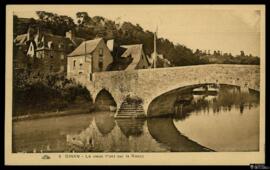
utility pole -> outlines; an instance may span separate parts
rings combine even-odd
[[[157,33],[158,27],[157,27],[155,32],[154,35],[154,46],[153,59],[154,67],[155,69],[157,65],[156,61],[157,63],[157,51],[156,47]]]

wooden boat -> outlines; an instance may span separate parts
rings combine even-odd
[[[115,112],[117,108],[114,106],[109,106],[110,111],[114,112],[114,110]]]

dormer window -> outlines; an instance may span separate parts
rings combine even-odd
[[[48,43],[48,47],[49,49],[53,49],[54,47],[54,45],[52,41],[49,41]]]
[[[63,49],[64,48],[64,44],[62,43],[61,43],[58,45],[59,49]]]
[[[44,44],[42,43],[44,42],[38,42],[38,45],[36,45],[40,48],[42,48]]]

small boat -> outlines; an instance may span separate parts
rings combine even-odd
[[[114,110],[115,112],[117,108],[114,106],[109,106],[110,111],[114,112]]]
[[[210,85],[207,87],[207,91],[212,92],[219,92],[219,87],[216,85]]]
[[[204,87],[201,87],[193,89],[193,92],[205,92],[206,90],[206,88]]]

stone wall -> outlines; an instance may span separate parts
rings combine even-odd
[[[87,86],[91,93],[94,101],[98,93],[103,89],[105,89],[110,92],[117,104],[117,108],[118,110],[127,95],[134,95],[142,99],[144,103],[143,105],[145,113],[147,113],[148,107],[152,100],[165,93],[175,89],[187,86],[199,84],[214,83],[234,85],[239,86],[242,88],[248,88],[259,91],[260,87],[260,70],[259,66],[253,65],[224,65],[215,64],[211,65],[204,65],[192,66],[176,67],[152,69],[148,69],[124,71],[98,72],[93,74],[93,81],[78,79],[82,84]]]

